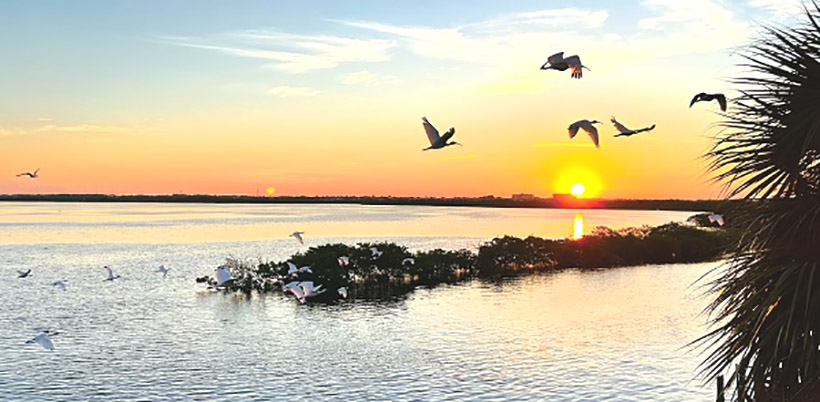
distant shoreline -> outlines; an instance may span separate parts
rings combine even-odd
[[[422,197],[350,196],[276,196],[202,195],[121,195],[87,194],[16,194],[12,195],[0,195],[0,202],[123,202],[146,203],[198,203],[221,204],[330,204],[442,206],[507,208],[598,209],[659,210],[688,211],[723,211],[730,205],[741,203],[737,200],[684,200],[672,199],[660,200],[626,199],[579,199],[567,197],[559,199],[545,198],[518,199],[495,197],[479,197],[475,198],[463,197],[444,198]]]

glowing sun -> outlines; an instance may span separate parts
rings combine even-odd
[[[583,195],[585,191],[585,186],[580,183],[576,183],[571,186],[570,190],[571,194],[576,195],[574,196],[579,197]]]

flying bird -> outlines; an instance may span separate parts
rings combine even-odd
[[[422,117],[422,123],[425,131],[430,142],[431,146],[427,148],[423,148],[422,150],[439,149],[452,145],[462,145],[459,143],[454,141],[448,142],[453,136],[456,128],[452,127],[445,132],[443,136],[440,136],[438,130],[424,117]]]
[[[288,236],[293,237],[301,244],[304,245],[303,237],[301,236],[306,232],[296,231],[298,232],[294,232]]]
[[[305,295],[302,289],[299,285],[299,282],[292,282],[284,286],[284,291],[290,291],[297,299],[301,304],[305,304]]]
[[[302,266],[304,267],[300,267],[297,271],[297,273],[307,273],[312,274],[313,272],[310,266]]]
[[[112,281],[115,279],[120,278],[120,276],[115,274],[110,267],[104,265],[104,269],[106,276],[107,277],[103,280],[106,281]]]
[[[571,77],[578,79],[582,78],[582,72],[584,68],[591,71],[588,67],[583,66],[579,56],[575,55],[564,58],[563,52],[559,52],[548,57],[547,61],[539,68],[542,70],[547,70],[552,69],[560,71],[564,71],[571,68]]]
[[[381,251],[376,247],[371,247],[370,249],[372,258],[376,259],[381,257],[383,255],[383,251]]]
[[[28,344],[36,343],[42,347],[46,350],[54,350],[54,346],[51,340],[45,332],[41,332],[32,339],[26,342]]]
[[[599,138],[598,131],[594,124],[598,124],[602,122],[595,120],[590,121],[585,119],[571,124],[568,128],[568,132],[571,139],[575,137],[579,130],[582,129],[587,132],[592,141],[597,148],[599,148]]]
[[[350,264],[350,258],[347,256],[341,256],[337,258],[337,260],[340,266],[346,266]]]
[[[409,257],[402,260],[402,265],[414,265],[415,263],[415,259],[411,257]]]
[[[159,272],[163,274],[163,277],[166,277],[171,268],[166,266],[167,265],[160,265],[157,270],[157,272]]]
[[[38,175],[37,173],[39,172],[40,168],[39,168],[33,172],[24,172],[16,175],[16,177],[27,176],[32,179],[34,179],[38,177]]]
[[[58,280],[51,283],[51,286],[59,287],[64,291],[66,291],[66,285],[65,281],[61,280]]]
[[[298,269],[296,265],[289,261],[286,263],[288,267],[288,274],[292,276],[293,276],[297,275],[298,271]]]
[[[18,278],[24,278],[28,277],[31,272],[31,269],[26,270],[28,271],[22,271],[18,270]]]
[[[230,272],[225,265],[221,265],[215,269],[215,277],[217,282],[215,287],[223,287],[228,283],[233,280]]]
[[[719,214],[712,214],[708,216],[710,223],[716,223],[720,226],[723,226],[725,223],[723,216]]]
[[[633,130],[628,128],[616,120],[615,117],[611,117],[611,121],[616,129],[619,131],[619,134],[616,134],[615,137],[626,136],[631,136],[640,133],[653,130],[655,128],[655,124],[648,127]]]
[[[708,102],[709,101],[717,100],[720,106],[721,110],[725,112],[727,108],[727,101],[725,95],[719,93],[715,94],[708,94],[703,92],[695,95],[690,102],[690,109],[695,103],[699,102],[704,101]]]

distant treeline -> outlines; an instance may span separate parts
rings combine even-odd
[[[327,289],[348,288],[352,299],[389,299],[405,295],[419,286],[431,287],[446,283],[454,283],[474,278],[495,279],[538,272],[546,272],[570,268],[591,269],[652,264],[691,263],[718,259],[737,242],[739,230],[729,225],[720,228],[712,226],[704,214],[694,216],[686,223],[671,223],[655,227],[628,228],[617,230],[601,227],[579,240],[565,239],[554,240],[535,237],[519,238],[506,236],[494,239],[481,245],[477,253],[469,250],[448,251],[439,249],[427,251],[410,252],[406,247],[392,243],[361,243],[356,245],[332,244],[317,246],[296,254],[286,261],[277,261],[253,263],[230,260],[228,265],[235,279],[227,290],[247,292],[281,291],[286,283],[297,281],[309,281],[322,285]],[[309,272],[295,273],[288,268],[288,262],[300,267],[310,267]],[[211,277],[203,277],[198,281],[212,281]],[[340,263],[339,257],[348,258],[345,264]]]
[[[179,194],[169,195],[116,195],[94,194],[17,194],[13,195],[0,195],[0,201],[79,202],[131,202],[176,203],[225,203],[248,204],[349,204],[372,205],[412,205],[435,206],[493,207],[506,208],[552,208],[599,209],[667,210],[690,211],[711,211],[724,213],[749,202],[738,200],[684,200],[670,199],[666,200],[596,199],[576,199],[572,197],[551,198],[515,199],[489,196],[472,198],[464,197],[442,198],[420,197],[354,196],[280,196],[194,195]]]

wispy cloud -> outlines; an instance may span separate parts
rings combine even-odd
[[[51,124],[42,126],[33,130],[33,132],[55,132],[78,133],[122,133],[145,132],[158,131],[159,127],[132,127],[108,125],[94,124],[61,125],[60,125]]]
[[[539,148],[594,148],[594,145],[590,143],[537,143],[532,145],[532,147]]]
[[[321,92],[317,90],[309,87],[280,86],[276,86],[268,90],[268,94],[284,98],[291,97],[311,97],[319,94]]]
[[[750,0],[749,5],[753,7],[763,9],[769,12],[777,20],[783,20],[789,17],[802,14],[804,11],[802,0]]]
[[[396,77],[391,75],[380,75],[366,70],[362,70],[346,75],[341,82],[346,85],[365,84],[377,85],[386,84],[393,84],[401,81]]]
[[[297,74],[309,72],[315,70],[331,69],[343,63],[354,62],[377,62],[389,60],[388,50],[395,45],[395,41],[382,39],[362,39],[324,35],[307,35],[258,30],[244,30],[219,34],[207,37],[196,38],[180,37],[163,37],[162,41],[179,46],[213,51],[234,56],[250,58],[268,61],[265,65],[281,71]]]
[[[26,130],[20,128],[14,127],[16,128],[8,128],[0,127],[0,136],[13,136],[22,135],[26,134]]]

